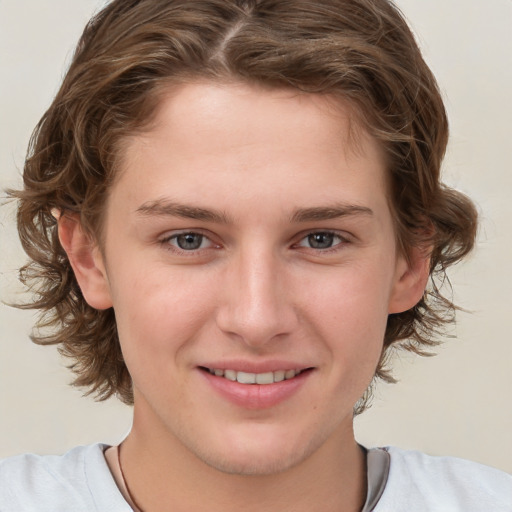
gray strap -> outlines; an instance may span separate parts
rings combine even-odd
[[[369,512],[373,511],[381,497],[386,485],[389,473],[390,461],[390,455],[384,448],[374,448],[367,451],[367,486],[368,488],[366,501],[364,506],[362,512]]]

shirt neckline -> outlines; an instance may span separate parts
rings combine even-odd
[[[386,486],[389,474],[390,462],[390,456],[387,450],[383,448],[377,448],[367,449],[361,446],[366,455],[367,473],[367,496],[363,508],[361,512],[370,512],[374,510],[380,499]],[[105,459],[116,484],[125,500],[135,512],[138,510],[129,495],[122,473],[119,463],[118,452],[118,446],[110,446],[105,449],[104,453]]]

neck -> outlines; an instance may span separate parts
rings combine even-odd
[[[366,463],[364,454],[354,439],[352,428],[335,433],[314,453],[297,465],[279,473],[256,475],[227,474],[207,465],[192,453],[168,432],[147,432],[144,422],[135,417],[133,429],[123,443],[121,463],[128,488],[135,501],[144,512],[161,511],[208,510],[212,512],[221,512],[274,510],[300,512],[318,510],[318,504],[322,502],[322,512],[359,512],[362,508],[366,492]]]

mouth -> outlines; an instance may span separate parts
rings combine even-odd
[[[298,369],[286,369],[261,373],[254,373],[239,371],[232,369],[223,369],[200,367],[200,369],[218,377],[242,384],[255,385],[253,384],[266,385],[293,379],[299,375],[305,372],[311,371],[314,368]]]

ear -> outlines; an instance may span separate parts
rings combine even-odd
[[[389,303],[389,314],[396,313],[400,313],[408,310],[415,306],[422,298],[425,290],[430,273],[430,251],[423,248],[412,248],[408,259],[404,255],[398,256],[396,268],[395,280]]]
[[[79,216],[75,214],[64,213],[60,215],[55,215],[58,219],[58,232],[60,242],[66,253],[84,297],[88,304],[95,309],[103,310],[112,307],[112,303],[109,285],[102,254],[97,244],[82,228],[79,220]]]

